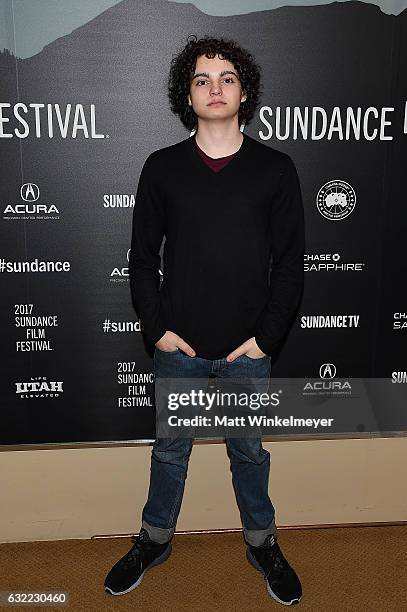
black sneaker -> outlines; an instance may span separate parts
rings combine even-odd
[[[170,542],[162,544],[157,543],[150,540],[148,532],[142,527],[139,535],[131,537],[134,544],[130,551],[119,560],[112,568],[106,577],[104,584],[105,590],[113,595],[121,595],[129,592],[139,586],[142,581],[145,572],[152,567],[163,562],[170,556],[172,547]]]
[[[285,558],[280,548],[275,535],[269,534],[261,547],[247,546],[247,559],[255,568],[263,573],[266,580],[267,588],[270,595],[278,602],[284,605],[290,605],[299,603],[302,595],[302,590],[300,580]]]

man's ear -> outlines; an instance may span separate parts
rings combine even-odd
[[[247,94],[244,92],[242,92],[241,101],[241,103],[247,100]]]
[[[191,107],[192,104],[190,96],[190,94],[187,95],[188,103]]]

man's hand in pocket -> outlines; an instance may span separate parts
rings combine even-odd
[[[244,354],[253,359],[261,358],[267,355],[259,348],[257,344],[254,336],[246,341],[229,354],[226,358],[227,362],[232,362],[239,356]]]
[[[185,342],[180,336],[171,331],[167,330],[163,336],[155,343],[156,348],[162,351],[167,352],[175,351],[177,349],[181,350],[193,358],[196,354],[192,347]]]

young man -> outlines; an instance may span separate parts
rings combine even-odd
[[[231,40],[194,37],[172,62],[169,81],[170,106],[189,130],[196,129],[195,136],[151,153],[141,171],[134,212],[130,264],[131,289],[145,339],[154,349],[154,378],[200,377],[269,378],[272,358],[280,347],[295,317],[303,286],[304,224],[302,199],[297,172],[290,156],[243,134],[238,125],[250,122],[258,103],[260,86],[260,70],[250,54]],[[226,442],[249,562],[265,575],[269,595],[286,606],[300,601],[302,591],[300,582],[278,545],[274,508],[268,494],[270,455],[262,446],[261,438],[227,438]],[[158,438],[152,448],[150,486],[139,535],[134,538],[134,546],[111,570],[105,579],[105,590],[114,595],[127,593],[139,585],[146,570],[168,559],[183,495],[192,438]],[[160,288],[160,248],[165,235],[163,281]],[[273,271],[269,280],[270,258]]]

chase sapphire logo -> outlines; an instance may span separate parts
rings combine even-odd
[[[318,210],[323,217],[329,220],[334,221],[342,220],[349,216],[354,210],[356,202],[356,194],[353,188],[347,182],[340,180],[332,180],[323,185],[318,192],[316,200]]]

